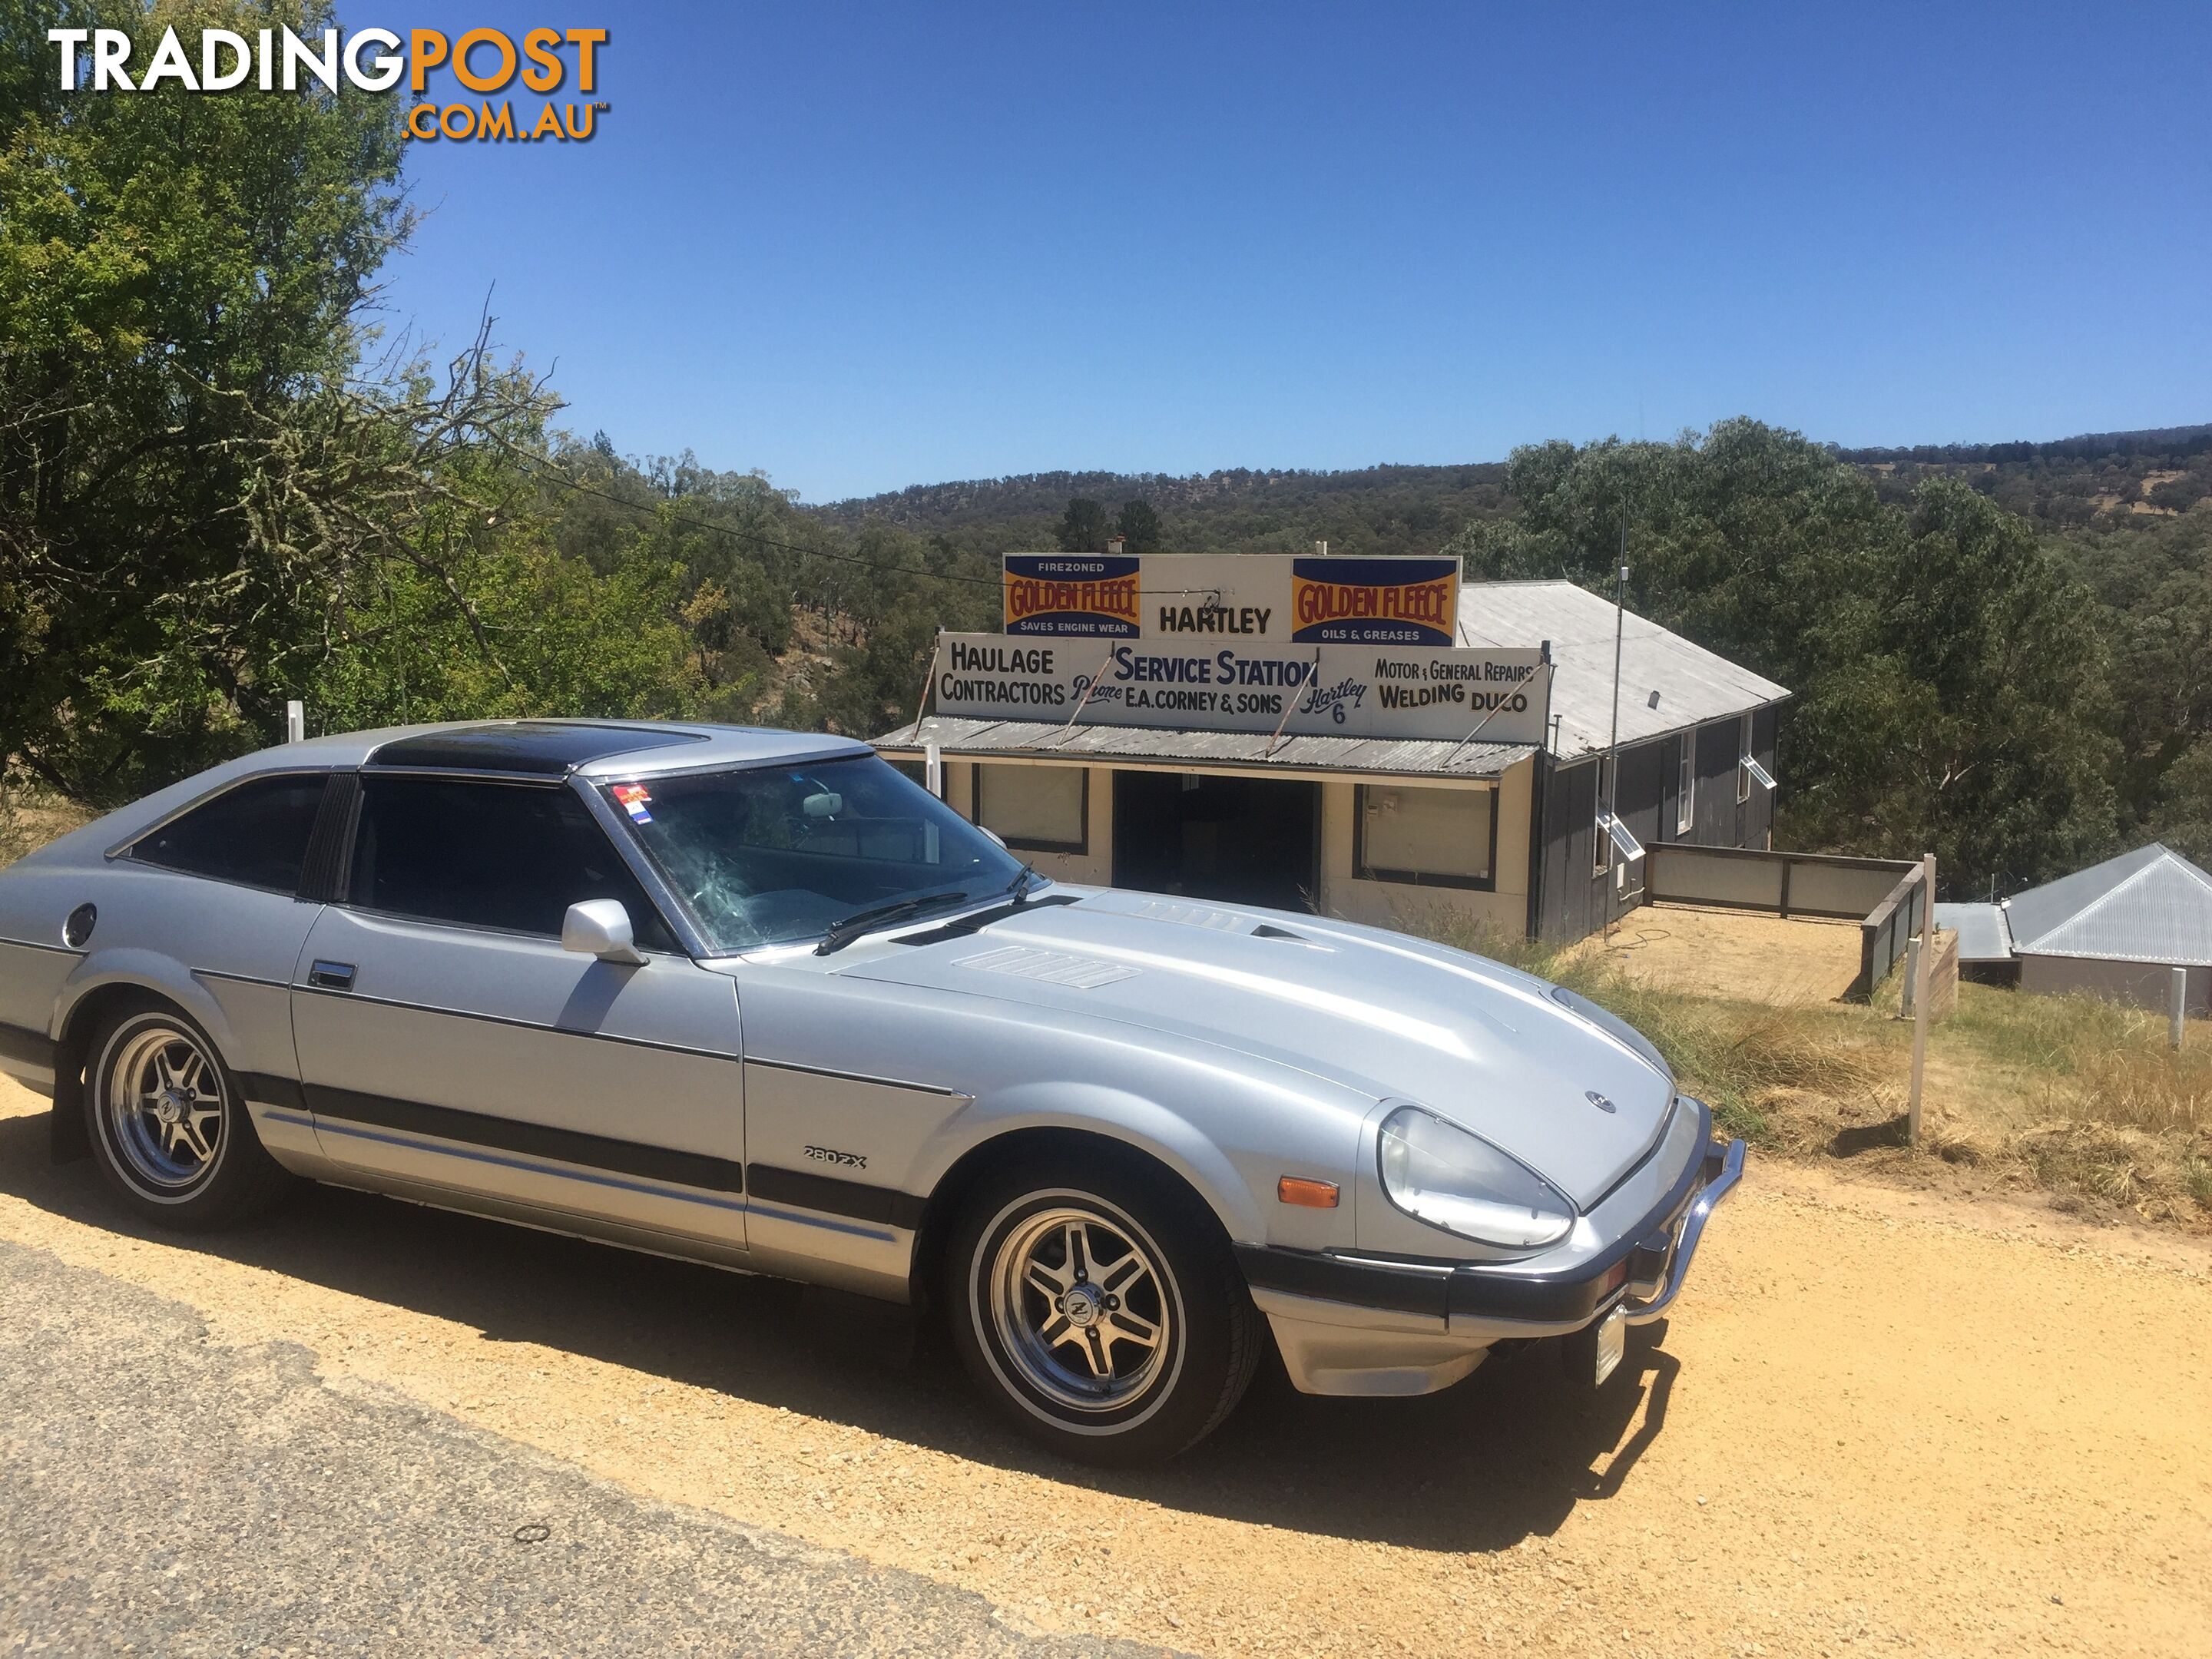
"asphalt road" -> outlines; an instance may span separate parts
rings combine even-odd
[[[315,1377],[307,1350],[285,1342],[231,1349],[213,1342],[194,1311],[103,1273],[67,1266],[44,1252],[0,1242],[0,1646],[13,1653],[680,1653],[1064,1656],[1154,1653],[1121,1643],[1024,1638],[1000,1624],[983,1597],[702,1513],[653,1501],[397,1396],[332,1389]]]

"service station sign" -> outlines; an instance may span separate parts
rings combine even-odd
[[[1340,644],[1449,647],[1455,642],[1461,570],[1457,559],[1441,557],[1318,557],[1268,555],[1108,555],[1006,554],[1003,568],[1004,624],[1007,635],[1302,645]]]
[[[1538,650],[1327,644],[1299,645],[1152,637],[1090,639],[979,634],[941,635],[931,674],[933,712],[952,717],[1302,735],[1540,744],[1545,738],[1551,670]]]

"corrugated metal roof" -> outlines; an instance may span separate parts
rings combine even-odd
[[[2007,904],[2008,923],[2016,953],[2086,957],[2189,966],[2212,965],[2212,875],[2156,842],[2014,896]]]
[[[1965,963],[2007,962],[2013,958],[2012,939],[2004,908],[1996,903],[1938,903],[1934,907],[1937,927],[1954,932],[1959,937],[1959,959]]]
[[[1467,582],[1460,601],[1459,643],[1463,646],[1529,647],[1549,639],[1556,667],[1551,708],[1559,720],[1552,752],[1568,762],[1605,750],[1610,738],[1613,708],[1615,611],[1613,601],[1562,580]],[[1624,617],[1620,691],[1620,737],[1624,746],[1766,706],[1790,696],[1789,690],[1632,611]]]
[[[1180,763],[1278,771],[1395,773],[1474,778],[1493,777],[1536,750],[1534,745],[1289,735],[1277,741],[1266,733],[1214,732],[929,716],[875,739],[878,750],[917,754],[933,740],[947,757],[1000,755],[1158,763]]]

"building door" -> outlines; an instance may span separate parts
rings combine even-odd
[[[1312,782],[1156,771],[1118,770],[1114,773],[1114,881],[1116,886],[1303,912],[1312,912],[1318,899],[1320,786]]]

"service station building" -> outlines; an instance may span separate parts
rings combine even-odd
[[[921,719],[876,739],[888,759],[928,767],[948,802],[1054,878],[1395,925],[1448,906],[1485,931],[1565,942],[1585,936],[1644,900],[1644,848],[1668,842],[1756,849],[1771,846],[1777,708],[1785,689],[1565,580],[1462,584],[1455,560],[1111,555],[1007,555],[1006,634],[941,636]]]

